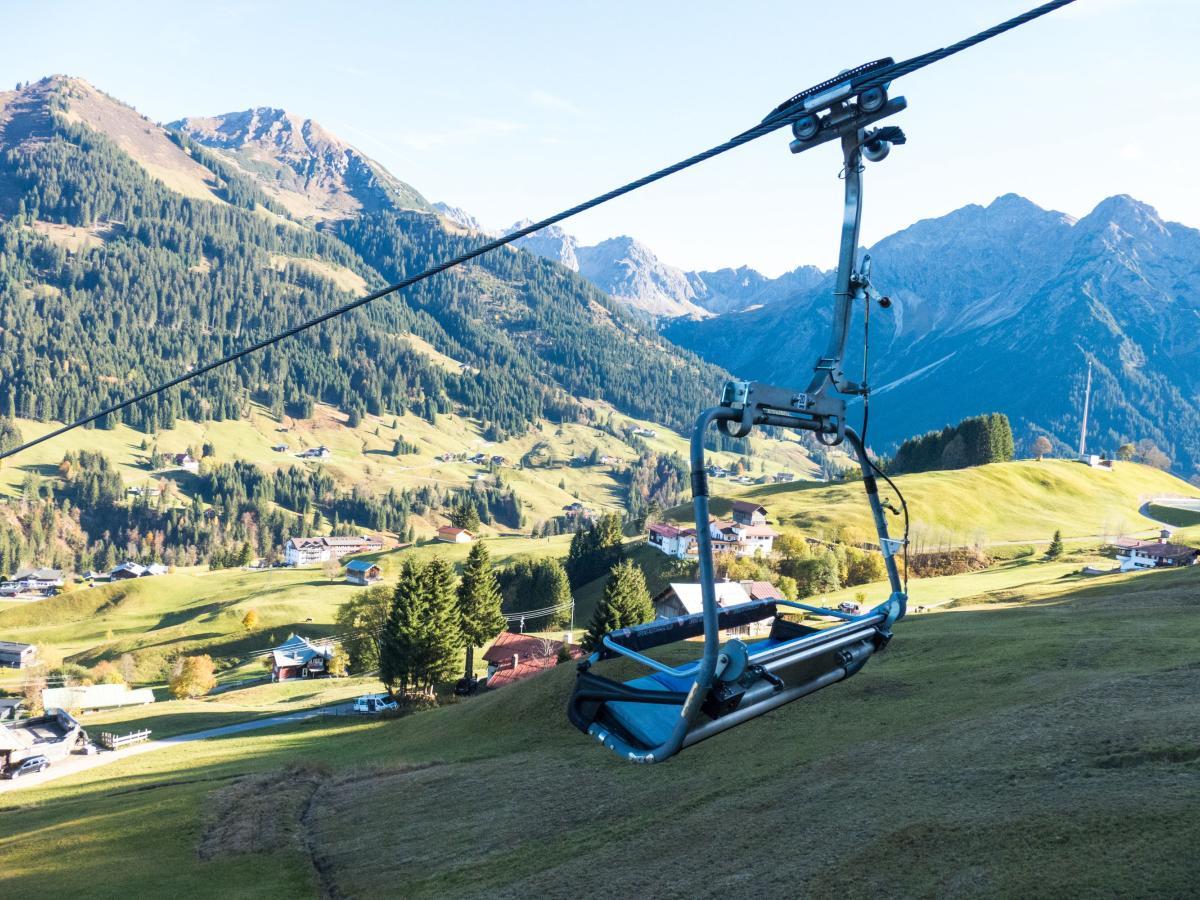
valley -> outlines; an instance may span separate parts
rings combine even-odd
[[[494,237],[468,209],[436,202],[417,171],[393,171],[301,111],[263,106],[216,114],[180,108],[158,123],[81,77],[53,75],[0,92],[0,781],[0,894],[23,897],[699,897],[1189,896],[1200,881],[1196,672],[1200,667],[1200,382],[1195,365],[1200,233],[1121,193],[1076,219],[1012,193],[921,221],[874,242],[871,293],[854,311],[844,372],[871,385],[839,408],[823,388],[780,395],[747,438],[708,433],[704,472],[690,471],[690,428],[731,379],[803,385],[829,331],[834,273],[797,261],[775,278],[746,265],[676,268],[628,233],[584,241],[556,225],[313,325],[314,318],[438,266]],[[889,84],[831,93],[803,94],[793,151],[868,114]],[[855,126],[843,134],[848,185],[860,165],[904,138]],[[447,153],[472,128],[499,140],[522,123],[465,118],[430,144]],[[581,127],[592,112],[535,87],[524,101]],[[819,833],[833,853],[790,856],[782,835]],[[837,437],[860,422],[867,443],[860,467]],[[712,490],[709,521],[693,521],[692,495]],[[891,70],[882,58],[844,78]],[[50,434],[111,405],[94,423]],[[812,429],[785,430],[785,411]]]

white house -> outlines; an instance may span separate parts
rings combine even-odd
[[[666,555],[680,559],[684,559],[696,556],[697,552],[694,528],[681,528],[665,523],[657,523],[649,526],[647,540],[648,544]]]
[[[1157,541],[1145,541],[1133,539],[1120,539],[1114,543],[1118,549],[1117,558],[1122,572],[1163,567],[1178,567],[1194,565],[1200,557],[1200,550],[1183,545],[1169,543],[1170,532],[1164,528]]]
[[[714,519],[710,522],[709,529],[714,551],[719,552],[731,552],[740,557],[746,557],[759,555],[766,556],[772,552],[774,540],[779,534],[765,524],[746,524],[735,521]]]
[[[293,567],[331,560],[339,560],[346,556],[380,551],[383,546],[382,540],[362,535],[360,536],[335,536],[295,537],[290,539],[285,546],[285,563]]]
[[[22,593],[32,593],[50,591],[60,588],[64,585],[64,576],[62,570],[43,568],[21,570],[10,580],[0,584],[0,593],[11,595]]]

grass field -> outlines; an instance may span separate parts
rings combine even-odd
[[[996,602],[911,618],[899,624],[893,644],[857,677],[704,743],[660,767],[631,767],[570,728],[562,712],[572,675],[569,668],[464,703],[397,721],[332,720],[165,749],[0,799],[0,893],[24,897],[302,897],[729,896],[1186,896],[1200,879],[1194,848],[1200,839],[1200,704],[1194,682],[1200,662],[1200,571],[1184,570],[1037,587]],[[839,852],[796,853],[795,837],[816,839]]]
[[[1199,489],[1167,473],[1139,464],[1118,462],[1111,473],[1064,460],[1008,462],[960,470],[903,475],[895,479],[906,497],[910,511],[914,545],[931,547],[1048,540],[1060,528],[1065,538],[1099,538],[1153,531],[1157,525],[1137,512],[1144,498],[1166,494],[1200,497]],[[831,536],[844,526],[867,538],[874,531],[861,483],[825,485],[789,484],[744,488],[714,482],[713,490],[724,495],[711,502],[714,515],[726,514],[731,499],[753,500],[765,506],[773,522]],[[673,519],[690,521],[690,506],[672,510]],[[881,494],[896,501],[890,488],[881,482]],[[900,530],[897,518],[890,521],[893,534]]]
[[[331,582],[319,567],[257,571],[197,569],[71,591],[36,603],[16,603],[0,608],[0,631],[6,639],[41,645],[50,660],[65,658],[89,664],[130,651],[167,653],[175,650],[202,651],[223,658],[263,649],[286,638],[291,630],[312,637],[334,633],[337,608],[362,589],[339,580]],[[571,537],[563,535],[547,539],[499,537],[487,542],[495,563],[502,566],[524,555],[565,556]],[[383,552],[374,556],[389,580],[397,574],[404,554],[425,560],[437,554],[457,565],[463,563],[471,547],[430,541],[411,548]],[[240,623],[250,608],[258,610],[261,625],[249,634]]]
[[[1147,508],[1147,513],[1156,520],[1175,527],[1188,528],[1200,525],[1200,510],[1195,503],[1180,505],[1173,505],[1165,503],[1148,503]]]
[[[378,490],[426,486],[463,487],[486,469],[468,462],[439,462],[436,457],[448,453],[500,455],[517,464],[537,443],[544,443],[550,456],[561,463],[553,467],[503,468],[503,478],[518,494],[528,526],[561,514],[563,506],[578,500],[597,510],[622,508],[625,466],[639,455],[624,439],[587,425],[538,422],[527,435],[498,443],[485,441],[477,422],[454,415],[440,416],[436,426],[414,415],[365,416],[358,428],[349,428],[345,414],[321,405],[310,420],[277,419],[255,406],[247,419],[199,423],[182,421],[153,437],[123,426],[110,430],[81,430],[32,448],[0,469],[0,498],[16,496],[29,473],[52,477],[66,451],[86,449],[103,453],[116,463],[128,487],[142,487],[163,479],[176,481],[181,496],[189,494],[193,477],[174,469],[151,472],[148,461],[153,445],[168,454],[212,444],[217,462],[241,459],[270,469],[294,465],[320,465],[344,486],[368,483]],[[755,472],[788,469],[808,478],[817,471],[806,451],[796,442],[756,438],[752,443]],[[657,436],[646,440],[658,452],[687,454],[687,440],[662,426],[626,417],[601,404],[591,403],[599,416],[610,416],[617,425],[638,425],[656,430]],[[587,456],[595,449],[618,460],[617,464],[578,467],[560,464],[576,456]],[[301,462],[293,454],[318,445],[328,446],[332,457],[321,462]],[[49,432],[56,424],[17,420],[25,439]],[[394,457],[391,452],[397,437],[417,446],[419,452]],[[418,520],[413,523],[419,533],[429,537],[439,522]],[[738,457],[722,452],[714,457],[727,466]],[[277,445],[287,446],[288,453],[272,450]],[[498,526],[496,532],[514,530]]]

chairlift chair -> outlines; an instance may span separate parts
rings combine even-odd
[[[857,261],[863,160],[882,161],[893,144],[904,143],[903,131],[894,127],[867,129],[873,122],[906,108],[903,97],[888,99],[884,89],[865,98],[842,89],[836,79],[818,86],[816,111],[804,92],[787,103],[795,108],[793,154],[841,138],[845,202],[831,338],[806,390],[800,391],[754,382],[727,382],[719,405],[700,414],[691,439],[691,474],[703,611],[622,629],[604,635],[600,647],[580,663],[568,710],[569,721],[610,749],[634,762],[657,763],[700,741],[856,674],[891,638],[893,624],[905,615],[907,598],[895,558],[908,541],[890,539],[875,475],[885,476],[868,457],[862,436],[846,423],[846,394],[864,397],[864,433],[868,384],[848,381],[841,367],[855,300],[870,306],[870,257]],[[861,615],[787,600],[761,600],[723,608],[717,604],[704,439],[713,422],[729,436],[744,437],[757,425],[813,432],[824,445],[848,444],[859,464],[887,572],[890,595]],[[646,655],[650,650],[703,635],[700,658],[674,667]],[[650,672],[622,683],[595,673],[597,663],[618,658],[631,659]],[[736,638],[722,644],[720,632],[771,621],[768,637],[748,643]],[[810,626],[783,617],[790,609],[812,614],[834,624]],[[885,297],[877,299],[883,309],[891,304]]]

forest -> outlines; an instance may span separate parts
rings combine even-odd
[[[434,215],[397,211],[375,212],[322,231],[288,225],[259,213],[276,209],[258,189],[179,136],[178,141],[215,174],[224,204],[181,197],[151,177],[107,137],[69,120],[52,107],[36,140],[23,142],[0,157],[0,339],[0,415],[45,420],[71,420],[342,303],[351,296],[295,260],[317,258],[361,274],[372,288],[405,277],[467,249],[471,239],[448,232]],[[720,385],[723,372],[670,345],[574,273],[529,254],[506,249],[314,329],[108,418],[101,427],[123,421],[148,433],[170,427],[176,419],[207,420],[242,416],[253,398],[278,414],[307,414],[318,401],[355,414],[412,411],[431,421],[451,410],[480,419],[489,440],[522,433],[540,418],[581,421],[590,415],[576,398],[606,399],[626,413],[683,428]],[[37,221],[104,230],[103,245],[72,253],[32,229]],[[409,347],[405,334],[414,334],[464,366],[451,372]]]

